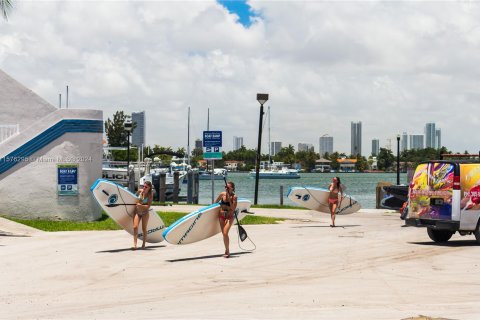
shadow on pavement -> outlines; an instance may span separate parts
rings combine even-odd
[[[479,244],[474,240],[450,240],[447,242],[439,243],[433,242],[435,241],[415,242],[408,242],[409,244],[422,245],[427,246],[431,246],[456,247],[475,246],[479,246],[480,244]]]
[[[147,246],[144,248],[143,249],[141,248],[140,247],[135,250],[132,250],[132,248],[125,248],[108,250],[98,251],[95,253],[115,253],[127,251],[146,251],[153,250],[157,248],[167,247],[165,246],[167,245],[158,245],[156,246]]]
[[[334,227],[330,227],[330,225],[313,225],[297,226],[293,226],[290,228],[329,228],[333,229],[338,228],[345,228],[358,227],[362,225],[338,225],[338,224]]]
[[[207,259],[223,257],[223,254],[218,254],[216,255],[212,255],[195,257],[185,258],[180,259],[166,260],[168,262],[177,262],[192,261],[196,260]],[[236,253],[231,253],[229,258],[227,259],[238,258],[238,256],[251,253],[252,252],[238,252]]]
[[[27,235],[19,235],[6,232],[1,232],[0,230],[0,236],[11,237],[31,237]]]

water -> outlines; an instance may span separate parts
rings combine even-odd
[[[342,182],[346,187],[346,193],[354,197],[362,206],[362,208],[375,208],[376,202],[376,187],[378,182],[389,182],[396,185],[396,173],[300,173],[301,179],[288,179],[284,180],[276,179],[260,179],[258,191],[258,204],[280,204],[280,186],[283,186],[283,201],[284,205],[288,205],[297,206],[292,202],[286,196],[290,187],[306,186],[327,188],[331,182],[334,176],[339,176]],[[255,187],[255,179],[249,176],[248,173],[232,172],[228,172],[228,180],[235,183],[237,196],[254,201]],[[208,204],[212,202],[212,186],[211,181],[205,180],[200,180],[200,185],[199,204]],[[214,181],[214,198],[224,189],[224,181]],[[407,180],[407,174],[402,173],[400,176],[400,184],[406,184]],[[182,194],[187,191],[185,184],[182,188]]]

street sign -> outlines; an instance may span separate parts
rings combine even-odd
[[[203,147],[222,147],[222,131],[204,131],[203,134]]]
[[[205,152],[203,155],[204,160],[218,160],[222,159],[222,152]]]

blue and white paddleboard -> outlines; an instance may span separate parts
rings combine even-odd
[[[90,189],[94,197],[101,207],[109,216],[111,218],[126,231],[133,235],[133,214],[135,209],[135,205],[139,199],[138,197],[122,186],[105,179],[98,179],[91,187]],[[149,213],[149,218],[147,228],[147,242],[154,243],[163,241],[162,232],[165,228],[163,221],[156,212],[151,209]],[[138,237],[143,240],[142,226],[140,222]]]
[[[169,227],[163,232],[163,236],[168,243],[180,245],[194,243],[208,238],[216,234],[221,232],[219,221],[220,207],[218,203],[213,204],[190,213],[177,221]],[[244,199],[238,199],[237,204],[237,216],[239,221],[244,218],[249,210],[251,205],[251,201]]]
[[[309,187],[291,187],[288,192],[287,196],[290,200],[299,205],[306,208],[330,214],[329,203],[328,205],[329,190],[321,188]],[[339,203],[336,214],[342,215],[354,213],[361,209],[360,203],[350,196],[345,194],[343,200],[339,199]]]

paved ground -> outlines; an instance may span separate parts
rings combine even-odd
[[[329,215],[302,210],[255,209],[256,214],[292,218],[281,224],[271,225],[245,226],[257,249],[252,252],[240,250],[235,229],[231,231],[233,256],[229,259],[222,258],[223,244],[219,235],[195,244],[176,246],[166,243],[152,244],[146,250],[130,251],[131,238],[125,231],[43,233],[0,219],[0,319],[280,319],[404,319],[421,315],[452,319],[480,319],[480,251],[472,236],[463,237],[456,235],[445,246],[433,245],[423,229],[403,228],[397,214],[379,210],[363,210],[356,214],[337,217],[338,228],[329,228]],[[160,207],[164,210],[180,210],[175,207]],[[182,206],[184,211],[192,211],[193,207]],[[246,240],[241,247],[252,248]]]

